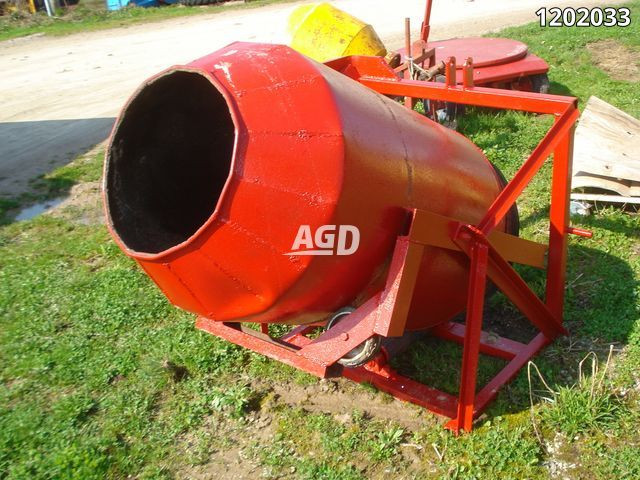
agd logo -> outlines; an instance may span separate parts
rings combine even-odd
[[[359,246],[360,238],[360,234],[358,228],[352,225],[323,225],[318,228],[313,236],[310,225],[301,225],[294,240],[291,251],[284,254],[289,256],[296,255],[350,255],[356,252]]]

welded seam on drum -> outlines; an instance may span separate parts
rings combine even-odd
[[[273,253],[279,255],[284,255],[285,251],[280,251],[272,244],[256,233],[241,226],[238,223],[228,220],[224,223],[226,223],[231,229],[251,237],[252,239],[257,241],[260,244],[266,247]],[[294,265],[299,272],[304,270],[303,266],[298,266],[294,264]]]
[[[181,276],[174,272],[173,268],[171,267],[171,263],[164,263],[163,266],[165,266],[182,287],[186,290],[196,303],[205,311],[206,308],[202,303],[197,296],[182,279]]]
[[[260,297],[259,293],[255,291],[248,285],[243,282],[238,278],[218,264],[214,259],[210,257],[201,250],[199,250],[196,252],[205,258],[205,259],[209,261],[225,275],[233,281],[240,286],[246,291],[257,297]]]
[[[378,97],[379,101],[384,105],[391,115],[393,119],[394,124],[399,132],[399,137],[403,147],[404,152],[404,156],[403,160],[407,169],[407,200],[409,205],[413,207],[413,169],[411,164],[409,160],[409,156],[407,146],[403,135],[398,123],[397,118],[394,113],[391,107],[380,97]]]
[[[302,86],[313,83],[316,80],[322,78],[320,75],[316,74],[308,77],[303,76],[296,79],[284,80],[279,82],[266,85],[258,86],[250,88],[235,90],[238,97],[253,91],[268,90],[266,91],[278,90],[290,86]]]
[[[311,206],[335,206],[335,201],[324,201],[323,197],[317,195],[318,199],[313,198],[309,198],[311,194],[309,192],[283,188],[285,186],[281,185],[275,187],[272,185],[266,185],[260,177],[254,177],[244,176],[239,179],[252,184],[258,184],[267,189],[278,192],[293,195],[303,199],[307,202],[310,202]]]
[[[342,138],[343,135],[339,133],[313,132],[307,130],[283,131],[262,130],[250,129],[249,134],[270,135],[306,138],[314,137],[327,138]]]

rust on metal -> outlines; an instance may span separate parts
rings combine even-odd
[[[466,89],[473,88],[474,84],[474,66],[472,57],[468,57],[463,66],[463,87]]]
[[[448,87],[455,87],[457,83],[456,57],[449,57],[446,62],[445,67],[445,85]]]

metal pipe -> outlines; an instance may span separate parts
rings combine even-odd
[[[54,0],[43,0],[47,14],[50,17],[54,16],[53,1]]]
[[[423,21],[421,27],[421,33],[420,37],[422,41],[425,45],[427,44],[430,31],[430,20],[432,5],[432,0],[426,0],[425,13]]]

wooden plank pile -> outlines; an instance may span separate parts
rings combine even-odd
[[[571,200],[581,200],[640,204],[640,121],[596,97],[591,96],[581,116],[575,135],[572,189],[578,191],[571,194]]]

